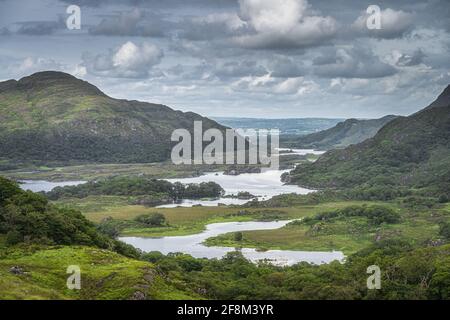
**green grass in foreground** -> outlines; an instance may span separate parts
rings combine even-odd
[[[55,246],[53,247],[19,247],[0,250],[0,299],[131,299],[138,293],[142,294],[148,299],[192,299],[198,297],[185,288],[179,289],[160,276],[151,263],[130,259],[112,252],[95,248],[78,246]],[[69,265],[78,265],[81,270],[81,290],[67,290],[66,282],[69,275],[66,272]],[[25,273],[17,275],[10,272],[10,267],[19,266]]]

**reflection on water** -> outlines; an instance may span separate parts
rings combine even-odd
[[[241,191],[246,191],[256,196],[260,200],[267,200],[277,195],[290,193],[305,194],[315,191],[292,185],[284,185],[281,181],[281,175],[290,170],[267,170],[261,173],[246,173],[238,175],[224,175],[223,172],[215,173],[208,173],[199,177],[175,179],[167,179],[167,181],[174,182],[188,183],[215,182],[222,186],[226,195],[235,195]],[[183,207],[191,207],[196,205],[209,206],[218,206],[219,204],[230,205],[241,205],[247,203],[249,200],[233,198],[221,198],[213,200],[184,200],[180,203],[161,205],[160,208],[168,208],[180,206]],[[71,186],[86,183],[86,181],[51,182],[42,180],[23,180],[21,183],[21,189],[37,192],[43,191],[47,192],[56,187]],[[279,148],[279,151],[293,151],[289,154],[307,155],[305,154],[315,154],[319,155],[325,153],[322,151],[317,151],[309,149],[293,149]]]
[[[283,155],[308,155],[306,154],[321,155],[323,154],[327,151],[320,151],[309,149],[303,149],[283,148],[277,148],[277,149],[280,153],[281,157]]]
[[[121,240],[138,248],[146,252],[155,251],[159,251],[164,254],[172,252],[180,252],[188,254],[198,258],[221,258],[227,253],[235,250],[234,248],[226,247],[207,247],[202,244],[206,239],[230,232],[257,230],[267,230],[276,229],[284,226],[291,221],[275,221],[273,222],[238,222],[216,223],[207,225],[205,231],[198,234],[186,236],[178,236],[155,238],[131,237],[122,237]],[[328,263],[335,260],[343,261],[344,257],[343,253],[338,251],[326,252],[312,252],[285,250],[271,250],[259,252],[251,248],[242,248],[241,251],[245,257],[255,262],[259,260],[270,259],[274,264],[285,265],[291,265],[303,261],[316,264]]]
[[[226,175],[222,172],[216,173],[208,173],[199,177],[178,179],[167,179],[171,182],[180,182],[184,184],[190,183],[215,182],[222,186],[226,195],[235,195],[240,191],[246,191],[258,197],[258,200],[267,200],[277,195],[289,193],[306,194],[314,191],[293,185],[284,185],[280,180],[281,175],[290,170],[268,170],[261,173],[246,173],[238,175]],[[206,206],[216,206],[220,203],[241,205],[249,201],[235,198],[221,198],[213,201],[191,200],[185,200],[180,204],[172,204],[160,206],[162,208],[181,206],[191,206],[200,204]]]
[[[24,190],[29,190],[35,192],[42,192],[40,191],[48,192],[57,187],[72,186],[78,185],[86,183],[86,181],[76,181],[56,182],[52,182],[41,180],[24,180],[20,181],[20,187]]]

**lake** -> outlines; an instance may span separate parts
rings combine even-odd
[[[159,251],[165,254],[172,252],[182,252],[198,258],[220,258],[236,249],[228,247],[208,247],[202,244],[206,239],[230,232],[257,230],[269,230],[283,227],[291,221],[273,221],[271,222],[238,222],[216,223],[207,225],[205,231],[195,235],[154,238],[132,237],[122,237],[121,240],[144,251]],[[179,179],[167,179],[171,182],[196,183],[213,181],[219,184],[224,188],[226,195],[236,194],[241,191],[246,191],[256,196],[260,200],[266,200],[277,195],[289,193],[305,194],[315,191],[292,185],[284,185],[280,179],[281,175],[290,170],[267,170],[260,173],[246,173],[238,175],[226,175],[222,172],[212,172],[198,177]],[[335,260],[343,261],[344,257],[341,251],[317,252],[286,250],[278,250],[258,251],[252,248],[241,248],[240,250],[245,257],[254,262],[266,259],[277,265],[291,265],[303,261],[316,264],[328,263]],[[51,182],[40,180],[26,180],[21,182],[21,188],[36,192],[43,191],[47,192],[56,187],[71,186],[86,183],[86,181]],[[185,200],[180,204],[165,205],[160,207],[191,206],[197,205],[210,206],[216,206],[220,204],[243,204],[249,201],[235,198],[221,198],[213,200]],[[309,150],[295,150],[293,152],[299,154],[314,153]]]
[[[260,173],[246,173],[238,175],[226,175],[222,172],[211,172],[198,177],[174,179],[167,179],[167,181],[174,182],[179,182],[185,184],[189,183],[214,182],[218,183],[225,191],[225,195],[235,195],[241,191],[246,191],[256,196],[261,201],[270,199],[274,196],[288,193],[305,194],[315,191],[309,189],[303,188],[293,185],[284,185],[281,181],[281,175],[290,170],[265,170]],[[238,199],[236,198],[219,198],[211,200],[197,200],[185,199],[179,203],[169,204],[158,206],[161,208],[168,208],[180,206],[183,207],[191,207],[196,205],[209,206],[218,206],[219,204],[232,205],[241,205],[246,203],[251,200]],[[76,181],[52,182],[41,180],[23,180],[20,187],[25,190],[30,190],[34,192],[38,192],[42,191],[47,192],[51,191],[54,187],[72,186],[86,183],[86,181]],[[309,154],[315,154],[319,155],[325,153],[322,151],[317,151],[310,149],[293,149],[279,148],[279,152],[289,150],[293,152],[288,154],[304,155]]]
[[[241,191],[246,191],[254,195],[260,200],[268,200],[274,196],[288,193],[305,194],[315,191],[309,189],[303,188],[293,185],[286,185],[281,182],[281,175],[290,170],[268,170],[260,173],[246,173],[238,175],[226,175],[222,172],[212,172],[198,177],[177,179],[167,179],[167,181],[173,182],[179,182],[185,184],[207,182],[211,181],[220,185],[225,191],[225,195],[235,195]],[[246,203],[251,200],[246,200],[234,198],[222,198],[209,201],[205,200],[184,200],[180,203],[163,205],[158,207],[167,208],[180,206],[189,207],[195,205],[212,206],[216,206],[220,203],[230,205],[228,204],[240,205]]]
[[[86,183],[88,181],[74,181],[56,182],[52,182],[41,180],[22,180],[18,183],[20,183],[20,187],[24,190],[29,190],[35,192],[48,192],[57,187],[72,186],[73,186]]]
[[[323,154],[327,151],[321,151],[310,149],[302,149],[284,148],[277,148],[277,151],[282,152],[280,155],[308,155],[306,154],[321,155]]]
[[[206,230],[198,234],[183,236],[175,236],[156,238],[132,237],[121,237],[120,240],[129,244],[146,252],[155,251],[159,251],[164,254],[175,252],[180,252],[191,255],[197,258],[220,258],[236,249],[229,247],[208,247],[202,244],[208,238],[231,232],[257,230],[268,230],[281,228],[291,221],[273,221],[271,222],[236,222],[214,223],[206,226]],[[302,261],[310,263],[319,264],[328,263],[335,260],[343,261],[344,257],[343,253],[339,251],[320,252],[285,250],[278,250],[258,251],[252,248],[243,248],[239,249],[245,257],[254,262],[267,259],[272,263],[278,265],[291,265]]]

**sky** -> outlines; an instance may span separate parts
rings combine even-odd
[[[154,0],[0,0],[0,80],[17,79],[42,70],[60,70],[90,82],[112,97],[161,103],[178,110],[191,111],[207,116],[270,118],[324,117],[329,118],[378,118],[389,114],[408,115],[426,107],[450,82],[450,0],[401,0],[389,1],[365,0]],[[67,20],[73,22],[66,8],[76,4],[80,9],[80,29],[68,29]],[[375,5],[380,9],[379,20],[366,10]],[[374,21],[380,21],[379,28],[372,28]]]

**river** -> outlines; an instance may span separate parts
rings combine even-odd
[[[121,240],[129,244],[146,252],[155,251],[159,251],[164,254],[175,252],[180,252],[188,254],[198,258],[220,258],[236,249],[229,247],[208,247],[202,244],[206,239],[226,233],[249,230],[268,230],[281,228],[291,221],[274,221],[272,222],[237,222],[215,223],[207,225],[205,231],[197,234],[185,236],[175,236],[155,238],[131,237],[122,237]],[[252,248],[243,248],[239,249],[245,257],[252,261],[256,262],[260,260],[268,259],[272,263],[278,265],[291,265],[302,261],[317,264],[328,263],[335,260],[342,261],[344,257],[343,253],[339,251],[321,252],[305,251],[283,250],[278,250],[258,251]]]

